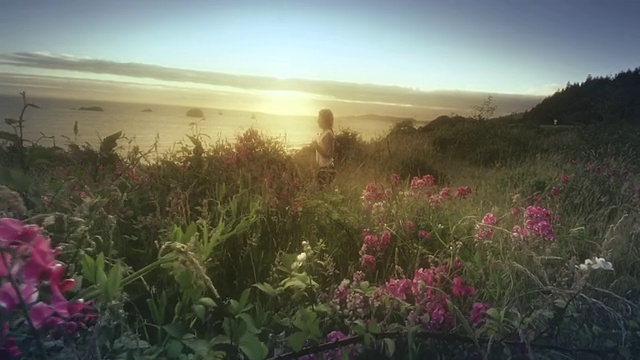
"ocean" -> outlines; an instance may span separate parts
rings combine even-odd
[[[71,142],[78,144],[89,144],[94,147],[99,146],[99,139],[120,131],[129,139],[133,139],[142,150],[149,149],[158,136],[158,150],[162,152],[170,150],[180,141],[188,141],[187,135],[192,135],[194,131],[194,124],[199,118],[187,117],[186,113],[191,107],[153,104],[116,103],[112,102],[27,97],[27,101],[39,105],[39,109],[29,107],[24,114],[24,137],[45,146],[51,146],[55,142],[56,146],[65,147]],[[232,142],[239,135],[249,128],[253,128],[265,135],[280,140],[288,150],[299,149],[311,143],[319,131],[316,120],[318,115],[300,116],[286,116],[235,110],[201,108],[205,116],[204,120],[198,122],[199,132],[208,136],[208,143],[214,143],[223,138]],[[360,133],[365,140],[384,135],[394,123],[385,121],[350,121],[343,123],[337,118],[334,125],[336,131],[346,128]],[[13,132],[12,128],[4,122],[5,118],[18,118],[22,109],[22,98],[18,96],[0,96],[0,130]],[[100,106],[104,111],[77,110],[79,107]],[[127,141],[120,140],[121,152],[128,147]],[[73,128],[76,120],[78,124],[78,135],[74,136]],[[55,139],[41,138],[44,135]],[[152,112],[141,112],[148,108]]]

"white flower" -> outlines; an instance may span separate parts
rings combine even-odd
[[[604,258],[600,258],[596,257],[595,260],[595,264],[591,267],[594,269],[600,269],[613,271],[614,270],[612,265],[611,263],[606,261]]]
[[[304,252],[300,253],[297,257],[297,261],[301,263],[302,263],[306,260],[307,256],[308,255]]]
[[[583,264],[580,264],[579,266],[575,266],[582,271],[587,271],[591,269],[596,270],[598,269],[614,271],[612,264],[604,259],[604,258],[595,257],[594,260],[590,259],[586,259]]]
[[[43,227],[46,227],[55,224],[56,221],[56,217],[53,215],[46,217],[43,222]]]

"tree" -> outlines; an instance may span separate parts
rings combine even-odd
[[[472,113],[471,117],[477,120],[482,121],[490,119],[493,115],[497,107],[497,106],[493,104],[493,98],[490,94],[487,99],[483,103],[479,105],[471,105]]]

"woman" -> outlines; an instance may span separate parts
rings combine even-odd
[[[318,119],[318,125],[322,130],[318,137],[314,142],[313,145],[316,151],[316,162],[319,168],[317,176],[317,182],[321,190],[322,189],[334,180],[336,172],[334,165],[335,142],[335,138],[333,130],[333,124],[334,120],[333,113],[328,109],[324,109],[319,112]]]

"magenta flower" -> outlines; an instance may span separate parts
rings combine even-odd
[[[475,302],[472,307],[470,318],[471,325],[474,327],[480,327],[485,323],[486,319],[486,312],[490,307],[489,305],[481,302]]]
[[[562,184],[564,184],[568,183],[569,179],[569,176],[565,174],[565,175],[562,176],[561,180]]]
[[[470,195],[472,191],[471,190],[469,186],[465,187],[461,186],[457,188],[456,193],[456,197],[459,198],[464,199],[469,195]]]
[[[418,233],[418,237],[421,239],[425,239],[429,237],[431,235],[425,230],[420,230]]]
[[[24,300],[27,305],[34,303],[38,297],[38,291],[33,285],[27,284],[22,284],[19,286],[20,292],[19,296],[12,284],[9,282],[4,282],[0,288],[0,307],[3,307],[7,312],[11,312],[20,302],[20,297]]]
[[[19,306],[26,306],[26,315],[35,329],[43,331],[51,331],[51,334],[72,333],[80,328],[78,322],[82,323],[84,327],[92,326],[96,319],[96,315],[91,312],[90,308],[93,304],[81,302],[70,303],[62,293],[74,287],[76,281],[64,278],[65,266],[54,258],[60,253],[60,249],[52,249],[49,239],[39,233],[40,228],[33,225],[23,225],[20,221],[12,219],[0,219],[0,300],[0,306],[9,317],[16,316],[21,317],[25,316],[23,312],[14,311]],[[4,338],[4,344],[0,349],[0,353],[14,354],[16,349],[11,348],[11,343],[7,344],[8,338]]]
[[[478,230],[474,236],[475,240],[484,240],[492,238],[494,234],[494,229],[488,226],[495,226],[497,223],[497,219],[492,212],[488,212],[483,218],[481,224],[478,225]]]
[[[525,228],[530,231],[534,235],[536,235],[548,241],[555,241],[555,234],[551,223],[552,219],[550,211],[546,209],[540,207],[534,206],[529,206],[526,210],[527,218],[525,224]]]
[[[482,224],[487,225],[495,226],[497,223],[497,219],[494,215],[494,214],[490,212],[486,214],[485,215],[482,220]]]
[[[459,297],[469,296],[473,296],[475,293],[475,289],[472,287],[465,285],[460,277],[454,277],[453,280],[453,285],[451,289],[453,295]]]
[[[327,340],[330,342],[334,342],[342,340],[346,338],[348,336],[346,335],[340,331],[336,331],[338,330],[330,332],[327,336]]]
[[[375,266],[376,260],[374,256],[365,254],[361,256],[361,266],[365,269],[371,271],[375,268]]]

